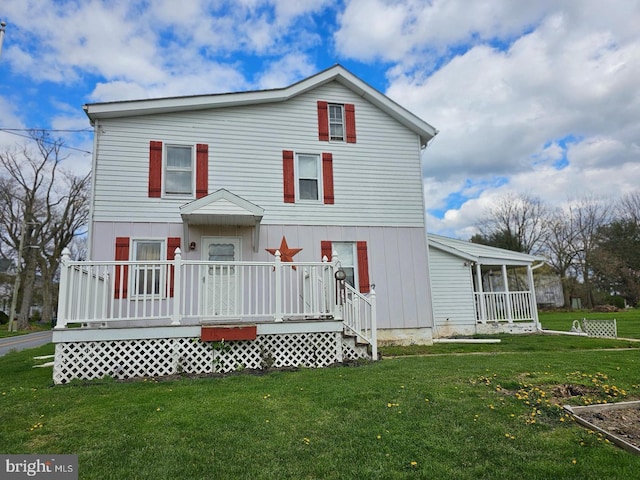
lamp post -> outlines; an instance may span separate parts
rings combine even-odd
[[[0,56],[2,51],[2,46],[5,32],[6,22],[2,21],[0,23]]]

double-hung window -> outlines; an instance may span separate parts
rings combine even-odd
[[[145,296],[157,296],[161,295],[161,285],[164,285],[163,278],[163,270],[161,267],[160,260],[165,257],[163,253],[164,247],[164,242],[160,240],[133,240],[133,250],[134,270],[132,277],[133,284],[133,290],[136,295]]]
[[[176,145],[166,145],[165,172],[165,183],[164,187],[166,195],[182,195],[189,196],[193,195],[194,183],[194,159],[192,146]]]
[[[345,282],[357,289],[359,284],[358,281],[358,269],[356,249],[356,244],[353,242],[333,242],[332,247],[334,251],[337,255],[342,268],[346,274]]]
[[[330,140],[339,141],[344,141],[344,124],[343,105],[335,104],[328,104],[329,116],[329,126]]]
[[[298,187],[297,191],[298,199],[301,200],[320,201],[319,193],[322,191],[321,180],[321,173],[320,156],[313,154],[296,154],[297,166],[296,170]]]

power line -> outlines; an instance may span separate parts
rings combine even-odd
[[[0,131],[15,131],[28,132],[32,131],[53,132],[62,132],[73,133],[90,132],[94,130],[92,128],[76,129],[56,129],[34,128],[8,128],[0,127]]]
[[[0,128],[0,131],[3,131],[9,134],[25,138],[32,139],[32,137],[28,135],[21,134],[20,131],[27,132],[31,131],[36,130],[47,132],[85,132],[90,131],[89,129],[79,130],[58,130],[36,129],[10,129]],[[90,155],[92,152],[74,147],[68,146],[62,143],[59,147],[76,151]],[[56,141],[45,140],[47,139],[42,139],[43,143],[54,144]]]

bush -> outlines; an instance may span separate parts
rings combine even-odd
[[[3,325],[8,323],[9,319],[9,317],[4,311],[0,311],[0,325]]]
[[[605,303],[614,306],[619,309],[624,309],[626,306],[624,297],[617,295],[615,296],[609,296],[605,297],[604,302]]]

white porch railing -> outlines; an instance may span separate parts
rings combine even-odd
[[[219,262],[182,260],[181,253],[177,248],[174,260],[150,261],[71,261],[67,250],[62,257],[57,323],[56,329],[65,329],[69,323],[96,324],[107,327],[110,323],[126,321],[137,326],[165,324],[177,325],[219,320],[248,321],[282,321],[286,319],[312,319],[327,318],[344,319],[346,328],[376,347],[375,312],[375,293],[368,298],[350,288],[342,309],[337,307],[334,274],[339,262],[282,262],[278,251],[273,262]]]
[[[508,322],[521,321],[535,321],[532,293],[529,291],[513,291],[511,292],[494,292],[474,293],[475,297],[476,317],[479,322],[484,323],[488,321]]]
[[[372,346],[372,359],[377,360],[377,330],[376,307],[376,295],[373,288],[368,296],[364,296],[348,284],[345,284],[345,293],[343,303],[344,324],[346,330]]]

